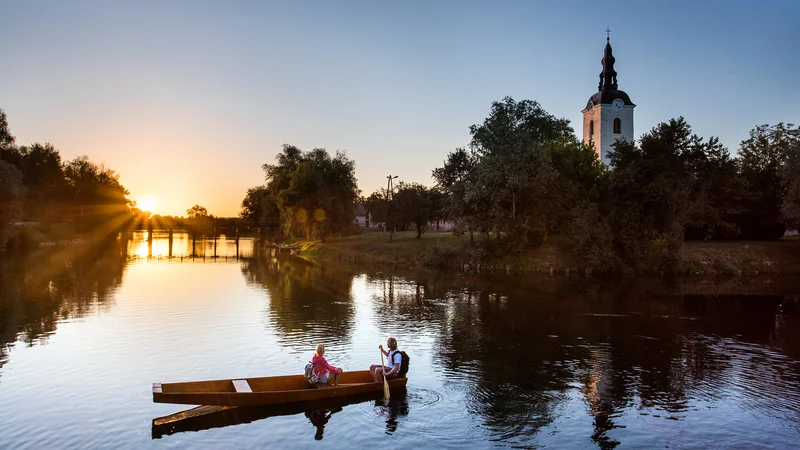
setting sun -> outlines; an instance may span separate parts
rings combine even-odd
[[[137,207],[143,211],[147,211],[152,213],[156,212],[154,210],[157,205],[156,200],[152,197],[148,196],[144,196],[139,198],[136,203],[137,203]]]

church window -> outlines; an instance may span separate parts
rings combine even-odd
[[[592,136],[594,135],[594,123],[592,119],[589,123],[589,135]]]
[[[620,134],[621,132],[621,122],[620,118],[615,118],[613,124],[613,133],[616,134]]]

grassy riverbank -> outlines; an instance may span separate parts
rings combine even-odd
[[[424,234],[419,240],[414,232],[397,232],[390,243],[388,234],[371,230],[364,233],[322,243],[318,241],[301,241],[296,243],[302,256],[313,259],[334,260],[402,267],[438,267],[472,271],[536,272],[554,273],[577,272],[585,273],[589,268],[582,264],[579,257],[570,256],[562,242],[555,240],[548,241],[542,247],[521,253],[505,247],[505,243],[501,241],[476,239],[477,245],[472,245],[467,236],[457,237],[448,232],[433,232]],[[784,273],[800,274],[800,239],[789,239],[773,242],[686,242],[681,251],[681,265],[678,272],[688,274],[729,274]],[[655,273],[659,271],[658,264],[644,264],[639,271]]]

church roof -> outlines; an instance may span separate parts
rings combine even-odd
[[[594,105],[601,104],[611,104],[615,99],[619,98],[624,101],[625,105],[632,106],[636,106],[630,99],[626,92],[619,90],[613,90],[609,89],[600,91],[591,96],[587,104],[586,109],[591,109]]]
[[[614,69],[615,58],[610,43],[610,37],[607,37],[607,43],[604,50],[604,55],[601,61],[604,70],[600,74],[600,81],[598,87],[598,92],[591,96],[587,104],[586,109],[591,109],[594,105],[601,104],[610,104],[616,99],[622,99],[627,106],[636,106],[631,101],[627,93],[618,89],[617,77],[617,73]],[[605,31],[610,32],[610,30]]]

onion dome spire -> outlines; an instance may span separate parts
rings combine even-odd
[[[600,74],[600,80],[598,88],[599,91],[608,90],[618,90],[617,73],[614,69],[614,65],[615,59],[612,53],[612,48],[610,44],[610,35],[607,35],[607,43],[605,47],[604,54],[601,62],[604,70]],[[610,33],[609,28],[605,32]]]

